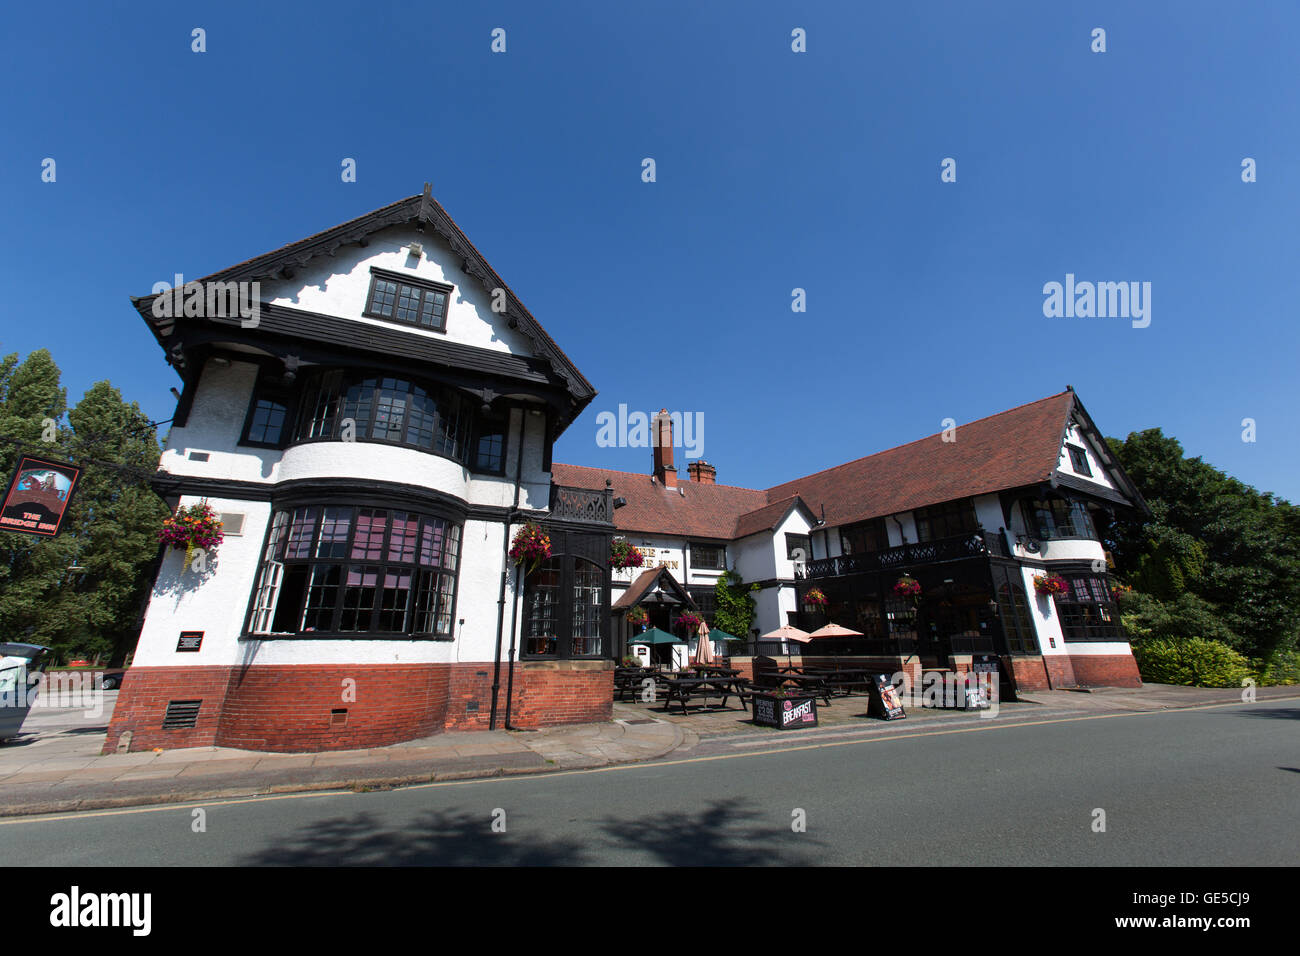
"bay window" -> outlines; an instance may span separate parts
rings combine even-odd
[[[254,595],[249,630],[252,634],[294,636],[401,636],[435,638],[451,637],[461,526],[443,518],[397,508],[307,504],[274,512]]]
[[[1050,540],[1068,538],[1096,538],[1096,532],[1086,505],[1081,501],[1055,496],[1045,499],[1028,499],[1022,502],[1022,507],[1026,528],[1041,540]]]
[[[1065,574],[1068,591],[1055,596],[1054,600],[1060,617],[1063,636],[1066,641],[1116,641],[1125,639],[1120,626],[1118,611],[1111,597],[1109,585],[1104,577],[1097,575]]]

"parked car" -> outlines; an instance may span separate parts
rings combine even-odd
[[[0,741],[16,736],[19,732],[38,691],[39,661],[49,649],[43,646],[22,643],[0,642]]]
[[[124,677],[126,672],[125,668],[109,668],[102,671],[102,689],[108,690],[120,689]]]

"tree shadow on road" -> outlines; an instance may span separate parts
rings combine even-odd
[[[669,866],[722,866],[811,865],[825,845],[808,834],[792,832],[790,821],[772,819],[770,814],[743,808],[739,799],[716,800],[694,814],[667,812],[657,816],[651,807],[631,824],[626,820],[607,819],[600,825],[608,838],[625,848],[637,850],[653,858],[646,863],[658,862]]]
[[[237,865],[252,866],[559,866],[581,864],[581,848],[574,842],[548,838],[545,834],[527,835],[508,827],[505,833],[492,833],[491,820],[480,813],[426,811],[402,827],[385,829],[370,813],[357,813],[347,817],[336,817],[301,827],[278,838],[274,844],[245,858]]]
[[[602,835],[590,841],[565,839],[510,818],[506,833],[493,833],[490,818],[480,813],[426,811],[400,826],[381,822],[369,811],[333,817],[278,835],[268,847],[240,858],[240,866],[568,866],[604,864],[610,852],[622,860],[631,850],[643,865],[700,866],[806,865],[815,863],[825,846],[809,834],[792,832],[788,822],[742,807],[739,800],[716,801],[694,813],[667,812],[657,816],[652,806],[630,818],[606,818],[598,823]]]
[[[1239,714],[1250,717],[1281,719],[1300,719],[1300,708],[1261,708],[1250,710],[1238,711]]]

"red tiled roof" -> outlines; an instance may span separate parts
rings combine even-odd
[[[614,524],[619,531],[664,534],[686,537],[729,540],[733,538],[737,519],[742,515],[767,505],[767,495],[763,491],[722,485],[680,481],[678,486],[682,493],[652,482],[649,475],[572,465],[553,463],[552,478],[556,485],[592,489],[603,489],[607,479],[611,481],[615,495],[626,498],[628,504],[614,510]]]
[[[797,498],[819,518],[824,505],[827,525],[832,527],[958,499],[1046,481],[1057,467],[1064,428],[1074,404],[1074,392],[1067,391],[957,427],[954,442],[943,442],[941,433],[763,490],[680,481],[685,496],[651,481],[648,475],[554,463],[552,473],[555,484],[599,490],[610,479],[616,496],[627,498],[627,505],[614,511],[618,531],[730,540],[773,528]]]
[[[772,531],[791,509],[802,501],[797,495],[790,495],[764,507],[740,516],[737,521],[733,536],[737,539],[758,533]]]
[[[1057,466],[1065,426],[1074,402],[1074,393],[1068,391],[957,427],[954,441],[944,442],[940,433],[768,489],[769,500],[775,501],[797,493],[819,517],[823,505],[829,528],[948,501],[1046,481]]]

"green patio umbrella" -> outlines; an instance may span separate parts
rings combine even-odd
[[[709,632],[709,639],[713,641],[736,642],[745,642],[745,638],[738,637],[713,627]]]
[[[686,642],[669,633],[654,627],[638,634],[628,641],[629,645],[636,645],[640,644],[647,645],[680,644],[685,644]]]

